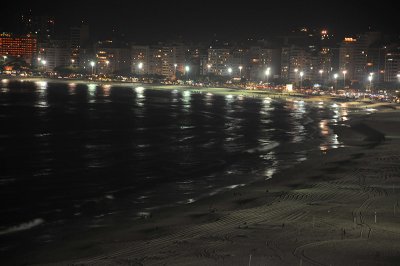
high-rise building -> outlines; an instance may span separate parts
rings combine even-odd
[[[71,55],[71,59],[73,63],[74,66],[80,66],[85,67],[86,65],[86,54],[87,54],[85,50],[87,50],[89,46],[90,38],[89,26],[84,24],[79,27],[74,27],[70,28],[70,33]]]
[[[231,49],[227,48],[211,48],[209,49],[208,50],[208,63],[210,64],[211,68],[210,67],[210,72],[216,75],[223,76],[228,76],[229,74],[228,70],[230,67],[231,57],[232,59]]]
[[[131,47],[131,72],[135,74],[149,74],[150,66],[149,68],[151,54],[150,53],[150,46],[146,46],[134,45],[132,46]]]
[[[339,65],[340,71],[347,71],[347,76],[350,80],[366,84],[368,75],[371,73],[380,74],[376,76],[379,77],[382,72],[383,74],[382,64],[383,66],[384,53],[385,49],[380,47],[379,43],[381,39],[381,34],[378,32],[367,32],[367,33],[358,35],[357,38],[345,38],[340,46],[339,57]]]
[[[45,61],[47,63],[41,67],[48,71],[52,71],[58,67],[66,67],[71,65],[71,61],[70,52],[71,50],[69,41],[65,40],[49,40],[43,43],[39,43],[38,47],[39,47],[37,56],[38,62],[38,66],[40,66],[40,60],[41,62]]]
[[[32,63],[35,55],[37,51],[37,41],[36,37],[30,35],[22,36],[15,36],[11,34],[4,33],[0,35],[0,56],[9,56],[21,58],[28,63]]]
[[[133,45],[131,48],[131,56],[132,60],[131,67],[132,73],[141,74],[145,74],[158,75],[171,78],[175,76],[176,72],[184,73],[185,63],[185,58],[187,51],[184,45],[178,44],[161,44],[153,46],[141,46]],[[192,70],[190,71],[194,71],[193,67],[191,64]]]
[[[51,39],[54,35],[55,31],[55,20],[53,17],[47,16],[36,16],[32,14],[32,11],[28,11],[30,12],[25,13],[21,16],[22,34],[25,34],[36,35],[38,39],[38,41],[42,42],[45,40]]]
[[[131,62],[131,52],[127,45],[121,43],[117,43],[110,40],[102,41],[97,43],[95,47],[97,72],[101,74],[109,74],[117,72],[130,72]]]
[[[281,78],[289,82],[296,82],[300,79],[299,75],[302,71],[303,75],[303,79],[311,79],[313,76],[314,68],[313,63],[314,65],[315,60],[310,52],[305,48],[300,47],[292,45],[293,46],[282,48],[281,61]]]
[[[260,80],[266,79],[265,78],[266,69],[270,68],[270,72],[272,76],[280,76],[281,70],[280,71],[281,65],[281,49],[277,49],[263,48],[259,46],[254,46],[249,49],[248,54],[247,64],[245,66],[248,72],[248,78],[255,81]]]
[[[192,44],[190,45],[186,45],[185,48],[185,66],[189,67],[189,71],[188,75],[189,77],[193,77],[197,76],[201,74],[202,70],[201,60],[206,56],[207,56],[207,50],[202,47],[201,45],[196,44]],[[186,73],[185,69],[183,69],[183,73]]]
[[[395,52],[387,53],[385,57],[385,61],[384,80],[386,82],[397,82],[399,81],[400,69],[400,52],[399,51]]]
[[[175,76],[177,70],[178,71],[182,72],[184,71],[185,57],[185,47],[182,45],[169,45],[167,46],[163,46],[162,49],[161,60],[162,68],[161,75],[165,76],[166,77],[171,77]]]

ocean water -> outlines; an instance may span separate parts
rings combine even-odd
[[[240,96],[215,95],[190,88],[175,90],[155,90],[150,87],[124,86],[46,82],[26,82],[2,80],[0,84],[0,250],[7,250],[9,241],[14,238],[22,239],[33,237],[26,232],[48,226],[54,228],[73,222],[85,221],[85,226],[102,226],[101,217],[118,215],[131,219],[150,213],[160,207],[191,203],[203,197],[248,184],[254,181],[273,178],[278,171],[305,160],[310,150],[327,150],[341,146],[330,126],[347,120],[348,112],[346,105],[319,102],[311,103],[300,101],[278,101],[267,98],[248,98]]]

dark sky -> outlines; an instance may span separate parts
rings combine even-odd
[[[307,0],[297,1],[254,1],[250,0],[234,1],[198,1],[188,0],[184,1],[168,0],[161,1],[137,0],[124,1],[120,0],[102,1],[53,1],[32,1],[20,2],[8,1],[2,4],[2,13],[6,16],[0,16],[0,30],[7,31],[13,31],[19,14],[24,10],[31,8],[34,13],[55,16],[58,27],[61,31],[83,19],[89,22],[92,31],[96,38],[108,37],[113,27],[133,40],[155,40],[172,39],[178,36],[195,40],[211,38],[215,34],[222,37],[242,39],[249,37],[265,37],[297,27],[304,26],[327,28],[338,34],[359,32],[368,30],[369,25],[374,30],[382,30],[389,33],[399,32],[397,9],[394,1],[378,1],[373,5],[359,1],[348,2],[342,1],[311,1]]]

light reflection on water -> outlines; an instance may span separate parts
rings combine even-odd
[[[30,182],[41,181],[40,197],[34,197],[39,192],[23,182],[12,188],[15,195],[25,192],[28,198],[35,198],[39,207],[31,211],[37,215],[50,215],[54,209],[64,208],[65,213],[95,213],[96,208],[88,212],[87,202],[97,202],[107,206],[109,212],[134,209],[135,213],[161,205],[179,202],[190,203],[205,195],[257,180],[273,178],[281,169],[305,160],[309,149],[326,150],[341,147],[337,137],[329,126],[333,123],[339,124],[348,119],[348,106],[323,103],[312,104],[301,101],[278,102],[268,98],[256,99],[230,95],[221,96],[210,93],[197,94],[188,90],[155,91],[142,87],[118,87],[92,84],[86,85],[67,83],[63,85],[37,81],[35,89],[17,93],[8,83],[3,83],[1,103],[11,105],[17,99],[31,108],[20,110],[22,120],[30,125],[21,131],[10,117],[17,110],[4,109],[0,118],[6,130],[3,135],[12,140],[7,143],[1,156],[3,162],[1,170],[12,180],[23,177]],[[18,215],[28,215],[25,211],[30,205],[27,200],[20,205]],[[9,158],[17,158],[26,166],[18,172],[13,171],[18,166]],[[81,203],[73,207],[66,207],[71,199]],[[17,134],[23,134],[24,143],[18,142]],[[27,151],[33,153],[31,157],[22,156]],[[48,199],[55,197],[60,198],[56,203]],[[3,204],[14,204],[8,200],[3,199]],[[25,83],[16,86],[29,86]],[[63,184],[62,189],[56,186]]]
[[[48,107],[47,96],[47,90],[48,84],[46,81],[42,81],[40,82],[36,82],[38,92],[38,96],[36,106],[41,108],[45,108]]]

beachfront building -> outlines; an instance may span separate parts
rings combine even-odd
[[[21,58],[28,63],[32,63],[35,57],[37,50],[37,39],[35,36],[31,35],[19,36],[8,33],[2,33],[0,36],[0,56],[5,56]]]
[[[179,44],[161,44],[157,45],[152,45],[154,46],[146,45],[142,46],[136,45],[131,46],[131,72],[135,74],[143,74],[158,75],[166,77],[171,78],[175,76],[176,72],[184,72],[185,62],[186,50],[184,46]]]
[[[43,43],[39,43],[38,48],[37,62],[35,62],[38,68],[48,71],[52,71],[58,67],[66,67],[71,65],[71,60],[70,53],[71,49],[70,42],[66,40],[48,40]],[[42,63],[45,62],[45,64]]]
[[[384,81],[387,82],[399,82],[400,67],[400,52],[390,52],[392,53],[387,53],[385,57],[385,62]]]
[[[111,74],[121,72],[129,72],[131,65],[131,53],[127,45],[122,43],[116,43],[110,40],[106,40],[104,41],[100,41],[96,43],[95,48],[97,73],[102,74]]]
[[[281,75],[283,79],[289,82],[293,83],[297,83],[300,79],[299,74],[302,73],[304,74],[303,79],[309,79],[311,76],[313,70],[314,72],[313,60],[312,54],[305,48],[300,47],[292,45],[294,46],[286,47],[282,48],[281,61]]]
[[[276,77],[280,75],[280,65],[281,49],[276,49],[264,48],[260,46],[251,46],[248,52],[248,62],[247,66],[248,72],[248,78],[253,81],[264,80],[265,78],[266,69],[271,68],[271,75]]]
[[[70,33],[71,57],[70,55],[71,62],[73,67],[77,67],[79,66],[84,68],[87,66],[87,62],[86,57],[87,57],[88,49],[87,49],[90,45],[90,35],[89,26],[85,24],[83,24],[78,27],[74,27],[70,28]]]
[[[208,63],[210,67],[210,71],[209,72],[215,75],[220,76],[227,76],[229,75],[228,71],[230,59],[232,58],[231,51],[229,48],[212,48],[212,47],[208,49]]]
[[[351,81],[363,83],[367,82],[367,76],[371,73],[380,74],[382,70],[380,66],[383,65],[382,59],[385,58],[381,51],[385,50],[377,46],[381,40],[381,33],[377,32],[369,32],[358,35],[357,38],[348,37],[343,40],[340,46],[339,53],[339,67],[341,72],[347,71],[346,77]]]

